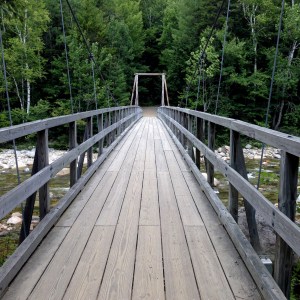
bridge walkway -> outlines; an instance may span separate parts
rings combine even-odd
[[[3,299],[169,299],[261,299],[256,285],[206,197],[160,121],[154,117],[144,117],[134,127],[109,156],[46,237],[10,285]]]

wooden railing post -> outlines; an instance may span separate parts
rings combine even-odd
[[[239,133],[232,130],[230,132],[231,160],[231,167],[237,171],[243,178],[248,179],[247,171],[245,161]],[[250,205],[248,201],[244,197],[244,203],[246,214],[249,232],[250,241],[254,249],[259,253],[261,250],[258,232],[255,215],[256,213],[255,209]],[[238,193],[236,189],[230,184],[229,199],[229,210],[233,217],[237,221],[238,219]]]
[[[118,109],[117,114],[117,122],[119,122],[120,121],[122,117],[121,116],[121,111],[122,110]],[[119,125],[117,129],[117,135],[118,137],[121,133],[121,125]]]
[[[197,118],[196,116],[196,137],[201,141],[203,141],[203,120],[201,118]],[[201,157],[201,153],[199,149],[197,147],[196,149],[196,154],[195,161],[196,165],[199,169],[200,171]]]
[[[34,160],[32,169],[31,176],[37,173],[43,168],[49,164],[48,141],[48,129],[37,132],[37,141]],[[20,232],[19,243],[21,244],[28,235],[29,235],[32,218],[36,196],[36,191],[30,197],[26,199],[26,202],[23,213],[23,220]],[[40,219],[44,218],[50,209],[50,203],[49,190],[48,183],[47,183],[39,189],[39,205]]]
[[[76,121],[69,123],[69,150],[76,148],[77,144],[77,132]],[[70,187],[72,187],[77,181],[77,159],[70,163]]]
[[[49,161],[48,140],[48,129],[47,129],[37,133],[37,139],[38,159],[38,170],[40,170],[46,166],[49,165]],[[49,188],[48,183],[47,183],[39,189],[39,202],[40,220],[43,219],[50,209],[50,205]]]
[[[194,157],[193,144],[189,141],[191,140],[187,139],[187,143],[188,153],[189,155],[192,159],[194,162]],[[189,114],[187,114],[187,128],[190,133],[192,133],[193,126],[192,125],[193,120],[191,119],[193,119],[191,115]]]
[[[108,112],[108,122],[107,126],[108,128],[111,124],[112,120],[111,116],[111,112]],[[112,132],[108,134],[108,145],[111,145],[112,141]]]
[[[294,222],[295,220],[296,207],[297,191],[298,173],[299,163],[299,157],[293,155],[286,152],[282,151],[281,155],[280,178],[280,188],[278,202],[278,206],[279,210],[285,214],[289,218]],[[277,234],[276,241],[276,253],[274,271],[274,278],[281,289],[287,298],[289,299],[290,295],[291,277],[293,261],[293,251],[281,237]]]
[[[208,147],[213,151],[214,151],[215,143],[215,135],[216,127],[214,123],[208,122]],[[208,160],[207,163],[207,179],[208,183],[212,186],[214,186],[214,166]]]
[[[244,159],[243,155],[241,158],[240,145],[240,134],[234,131],[230,130],[230,166],[236,170],[238,169],[238,166],[242,165],[242,164],[241,160],[245,160]],[[229,196],[228,209],[230,213],[236,222],[238,222],[238,192],[233,185],[229,183]]]
[[[87,140],[93,136],[93,119],[94,118],[91,117],[87,118]],[[92,165],[93,161],[93,147],[92,147],[88,149],[87,154],[87,166],[88,168]]]
[[[98,115],[97,122],[98,120],[98,132],[101,132],[103,129],[103,113],[99,114],[101,115]],[[103,152],[103,139],[101,139],[98,144],[98,158]]]

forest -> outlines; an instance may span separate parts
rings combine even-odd
[[[82,111],[111,106],[129,105],[134,76],[135,72],[166,72],[170,100],[172,105],[186,107],[239,119],[263,126],[265,121],[280,19],[281,0],[239,0],[231,2],[228,23],[226,27],[227,1],[215,0],[65,0],[15,0],[0,2],[2,56],[1,60],[0,127],[10,126],[6,90],[7,84],[13,124]],[[285,1],[273,88],[267,127],[300,136],[300,75],[300,0]],[[140,105],[159,105],[161,84],[159,79],[145,78],[141,80]],[[224,44],[224,58],[221,84],[219,89],[220,68]],[[211,39],[210,34],[220,6],[222,11],[215,25]],[[92,58],[86,46],[92,51]],[[68,2],[73,11],[72,15]]]

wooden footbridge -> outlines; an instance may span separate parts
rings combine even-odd
[[[4,217],[26,200],[21,236],[22,242],[16,251],[0,269],[0,298],[6,299],[201,299],[284,299],[287,294],[293,252],[300,254],[300,230],[294,222],[300,150],[300,139],[239,121],[185,109],[163,106],[158,109],[158,117],[143,117],[139,106],[129,106],[97,110],[0,129],[0,142],[5,142],[36,133],[37,139],[36,155],[31,177],[0,198],[0,218]],[[278,209],[248,182],[240,139],[241,134],[282,149],[281,177]],[[274,269],[274,279],[261,261],[255,250],[259,251],[259,242],[255,220],[255,210],[261,214],[277,234],[277,251]],[[65,132],[69,130],[69,151],[64,156],[50,164],[48,158],[48,133],[60,126]],[[66,195],[51,209],[48,182],[64,167],[70,167],[70,188]],[[230,166],[214,153],[214,138],[220,125],[230,130],[231,160]],[[214,168],[220,170],[230,183],[229,211],[221,202],[211,187],[213,181]],[[239,192],[244,197],[252,246],[236,224]],[[30,225],[37,191],[39,195],[40,224],[30,233]],[[200,155],[204,155],[208,180],[204,179],[200,171]],[[83,160],[86,155],[88,169],[83,173]],[[98,159],[93,161],[92,153],[98,151]]]

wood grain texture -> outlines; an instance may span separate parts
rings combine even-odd
[[[156,170],[145,170],[144,172],[143,185],[142,198],[139,225],[160,225],[159,207],[158,200],[158,194],[157,181]]]
[[[61,299],[63,296],[73,274],[95,224],[96,220],[109,192],[110,191],[117,176],[117,172],[108,172],[100,183],[87,204],[84,208],[74,224],[70,229],[66,237],[39,281],[30,295],[29,299],[39,299],[43,295],[47,295],[47,299]]]
[[[256,283],[263,297],[270,299],[283,299],[285,298],[282,292],[270,274],[262,263],[246,238],[242,233],[240,229],[214,192],[192,160],[187,154],[182,146],[170,130],[167,128],[174,141],[178,147],[181,153],[191,168],[194,175],[214,209],[217,213],[220,220],[225,227],[235,246],[245,263],[248,269]],[[161,117],[165,119],[165,116]]]
[[[63,299],[96,299],[105,267],[115,229],[115,226],[95,226],[74,273],[65,293]]]
[[[165,280],[166,298],[171,299],[198,299],[199,297],[198,289],[194,275],[188,248],[186,241],[184,232],[176,202],[175,196],[169,172],[159,172],[158,175],[159,202],[160,206],[161,218],[162,242],[164,268]]]
[[[230,183],[239,191],[242,196],[246,198],[251,205],[264,216],[265,220],[285,241],[296,253],[300,255],[300,229],[296,224],[292,222],[258,191],[254,186],[241,176],[225,162],[221,159],[211,150],[197,139],[195,136],[190,133],[181,125],[168,117],[164,115],[167,120],[172,122],[177,128],[193,142],[194,146],[201,150],[210,162],[215,165],[216,168],[226,176]],[[182,152],[182,155],[185,157],[186,161],[190,161],[188,157]],[[190,165],[191,169],[195,168],[191,160]],[[179,144],[178,147],[182,147]]]
[[[156,170],[155,158],[154,139],[154,125],[153,127],[154,118],[150,118],[149,123],[149,129],[147,143],[147,148],[145,162],[145,170]]]
[[[138,228],[138,224],[140,205],[142,188],[143,176],[142,172],[134,171],[131,174],[130,180],[126,194],[118,223],[108,259],[102,283],[99,292],[98,299],[131,299],[134,266],[136,246]]]
[[[161,241],[161,234],[159,226],[139,226],[138,240],[134,279],[132,299],[157,299],[161,300],[165,299],[164,287],[163,268],[162,256]]]
[[[116,123],[105,129],[101,132],[95,135],[75,148],[69,151],[61,157],[50,164],[31,177],[14,188],[4,195],[0,197],[0,219],[6,215],[11,211],[19,204],[33,194],[37,190],[48,182],[61,170],[67,165],[68,165],[73,161],[80,155],[84,153],[106,135],[125,122],[126,122],[126,118],[125,119]],[[135,118],[135,115],[127,117],[128,119]]]
[[[165,111],[169,109],[169,110],[173,110],[186,113],[200,118],[204,120],[209,121],[222,126],[239,132],[254,139],[258,140],[268,145],[281,149],[294,155],[300,157],[300,137],[293,136],[273,130],[248,123],[241,121],[219,116],[214,115],[193,110],[175,107],[165,107],[161,110]]]
[[[190,251],[195,274],[196,276],[201,298],[204,299],[234,299],[232,292],[225,276],[214,249],[208,236],[206,230],[204,226],[185,226],[185,230],[186,236]]]
[[[130,113],[134,113],[136,109],[140,109],[135,106],[129,106],[127,107],[105,108],[103,109],[78,113],[70,115],[63,116],[46,119],[37,121],[29,122],[24,124],[16,125],[12,127],[6,127],[0,129],[0,143],[12,140],[30,134],[35,133],[42,130],[48,129],[70,123],[79,120],[94,116],[108,112],[119,110],[130,110]]]
[[[94,175],[88,182],[84,189],[84,191],[79,194],[59,220],[56,226],[72,226],[80,213],[91,196],[97,187],[100,180],[104,177],[107,170],[112,162],[116,157],[118,153],[117,151],[113,151],[110,155],[104,162]]]
[[[25,299],[29,296],[35,285],[45,270],[47,266],[53,257],[58,248],[68,232],[69,228],[53,228],[37,249],[34,254],[14,280],[8,289],[6,293],[1,299],[6,300],[10,300]]]
[[[60,201],[55,208],[52,209],[38,225],[35,229],[26,239],[6,261],[0,270],[0,297],[5,289],[16,275],[40,243],[44,237],[56,223],[60,217],[69,206],[75,198],[84,187],[88,181],[96,171],[101,164],[108,156],[114,148],[122,139],[134,125],[135,123],[128,125],[129,126],[117,140],[113,142],[113,144],[106,148],[106,150],[90,168],[85,173],[67,193]]]

